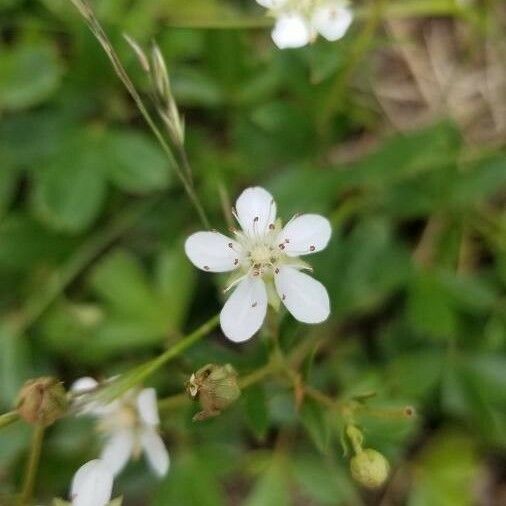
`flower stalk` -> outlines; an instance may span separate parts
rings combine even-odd
[[[31,502],[35,481],[37,475],[40,459],[41,451],[45,430],[45,426],[41,423],[35,425],[30,453],[23,482],[23,486],[18,504],[20,506],[29,506]]]

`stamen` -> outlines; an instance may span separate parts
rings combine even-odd
[[[274,230],[275,226],[275,225],[271,223],[270,225],[269,223],[269,228],[270,230]]]
[[[312,244],[309,248],[309,249],[311,252],[315,251],[315,246],[313,245]]]
[[[234,265],[238,265],[239,261],[237,258],[235,259],[234,260]]]
[[[205,265],[204,264],[203,269],[207,271],[210,270],[209,266]]]
[[[284,250],[285,249],[285,245],[282,243],[278,245],[281,250]]]
[[[282,294],[282,300],[283,302],[286,298],[286,295],[284,294]]]
[[[289,242],[291,241],[287,238],[283,241],[287,244],[291,243]]]
[[[275,268],[275,274],[279,274],[279,268]]]
[[[255,301],[256,302],[252,303],[251,307],[254,308],[256,307],[258,303]]]

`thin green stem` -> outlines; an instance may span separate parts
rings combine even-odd
[[[29,506],[31,502],[35,481],[37,475],[39,464],[42,445],[45,429],[44,425],[38,423],[34,428],[34,430],[29,458],[27,464],[23,485],[19,501],[19,506]]]
[[[16,411],[13,411],[0,415],[0,429],[5,427],[11,424],[19,419],[19,415]]]
[[[189,335],[185,337],[154,359],[137,367],[131,371],[123,375],[117,380],[102,389],[96,394],[97,400],[104,402],[108,402],[120,396],[130,389],[141,384],[150,376],[171,360],[178,356],[199,341],[216,327],[219,321],[219,315],[215,315]]]
[[[107,35],[90,6],[86,0],[70,0],[84,18],[90,30],[104,50],[112,65],[117,75],[125,87],[135,103],[138,109],[159,143],[181,182],[187,194],[195,208],[203,224],[206,228],[210,228],[209,220],[191,182],[186,177],[184,171],[181,167],[164,137],[151,115],[148,111],[141,97],[118,56]]]

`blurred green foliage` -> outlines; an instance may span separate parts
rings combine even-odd
[[[146,92],[148,84],[121,32],[135,36],[144,46],[155,36],[168,62],[173,89],[187,124],[187,146],[199,193],[216,229],[227,228],[222,209],[223,189],[230,202],[246,186],[260,184],[271,190],[285,219],[295,212],[318,212],[329,216],[335,229],[330,247],[314,259],[315,272],[329,290],[333,307],[332,320],[319,328],[305,328],[288,318],[283,320],[281,346],[288,352],[303,339],[328,339],[307,366],[306,381],[344,399],[373,391],[378,395],[368,403],[377,409],[414,404],[420,414],[413,420],[361,416],[368,446],[384,452],[395,470],[387,492],[362,494],[350,480],[339,439],[340,420],[309,400],[297,411],[287,386],[269,381],[246,390],[239,403],[220,417],[198,425],[191,422],[194,406],[161,413],[173,467],[165,480],[158,484],[140,464],[132,463],[117,484],[127,504],[222,506],[229,503],[250,506],[381,504],[448,506],[496,504],[476,497],[477,488],[494,496],[506,456],[506,406],[505,217],[500,194],[506,187],[505,138],[494,144],[471,144],[450,115],[411,131],[391,132],[373,95],[375,55],[392,43],[381,27],[371,34],[358,19],[345,39],[334,44],[321,41],[300,51],[276,51],[264,27],[248,29],[198,29],[174,27],[192,19],[227,21],[262,15],[254,2],[105,0],[97,3],[97,12],[135,82]],[[198,274],[184,257],[182,242],[200,225],[167,162],[113,72],[103,53],[68,0],[5,0],[0,3],[0,408],[9,410],[22,383],[28,378],[49,373],[70,382],[83,375],[107,378],[152,357],[220,309],[220,278]],[[36,490],[46,504],[54,494],[65,495],[72,473],[100,447],[89,422],[67,418],[50,430]],[[208,362],[231,362],[243,375],[266,363],[267,342],[258,337],[243,346],[231,346],[217,331],[153,379],[160,396],[181,392],[186,376]],[[20,423],[0,431],[0,497],[17,489],[29,441],[27,427]],[[483,43],[483,7],[461,9],[455,1],[405,2],[426,16],[453,13],[461,18],[478,45]],[[337,88],[347,91],[330,101]]]

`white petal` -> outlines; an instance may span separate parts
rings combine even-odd
[[[330,304],[328,294],[324,286],[318,281],[292,267],[286,266],[281,266],[275,276],[275,283],[276,289],[282,301],[290,313],[298,320],[302,322],[314,324],[323,322],[329,316],[330,310]]]
[[[268,230],[269,225],[273,225],[276,219],[276,204],[271,194],[263,188],[259,187],[252,187],[244,190],[237,199],[235,209],[237,214],[237,218],[243,230],[251,236],[262,235]]]
[[[226,337],[235,342],[241,342],[249,339],[259,330],[265,318],[267,307],[267,295],[264,282],[258,277],[247,277],[241,281],[226,302],[220,314],[220,321],[221,327]]]
[[[351,24],[353,19],[353,14],[350,8],[339,5],[339,2],[330,2],[323,5],[315,10],[311,20],[312,26],[326,39],[330,41],[334,41],[343,37]]]
[[[312,37],[312,32],[311,28],[302,16],[295,13],[281,15],[277,20],[271,34],[273,40],[277,47],[281,49],[290,48],[298,48],[304,46],[309,43]]]
[[[73,506],[104,506],[110,501],[113,483],[113,476],[107,466],[103,461],[97,459],[86,463],[78,470],[74,476],[71,487],[71,500]]]
[[[150,466],[157,475],[161,477],[165,475],[168,471],[170,462],[168,453],[165,446],[164,442],[156,431],[152,429],[145,429],[141,434],[141,443]]]
[[[101,454],[101,458],[106,464],[112,473],[116,475],[122,470],[128,461],[132,453],[134,442],[134,436],[131,430],[124,429],[112,434],[105,444]]]
[[[226,272],[234,270],[237,267],[241,253],[241,247],[237,242],[218,232],[198,232],[191,235],[185,242],[185,251],[187,256],[194,265],[202,270],[214,272]]]
[[[153,388],[142,389],[137,398],[137,406],[139,414],[141,418],[146,424],[151,426],[155,426],[159,425],[159,418],[157,402],[156,390]]]
[[[297,217],[288,222],[280,233],[276,242],[284,245],[284,252],[289,256],[296,256],[314,253],[323,250],[327,245],[330,239],[331,233],[331,226],[329,221],[325,218],[316,214],[305,214]]]
[[[287,0],[256,0],[258,4],[268,9],[274,9],[282,7],[283,5],[287,3]]]
[[[94,378],[90,377],[82,377],[75,381],[71,386],[70,390],[73,392],[78,394],[87,392],[92,390],[98,386],[98,382]]]

